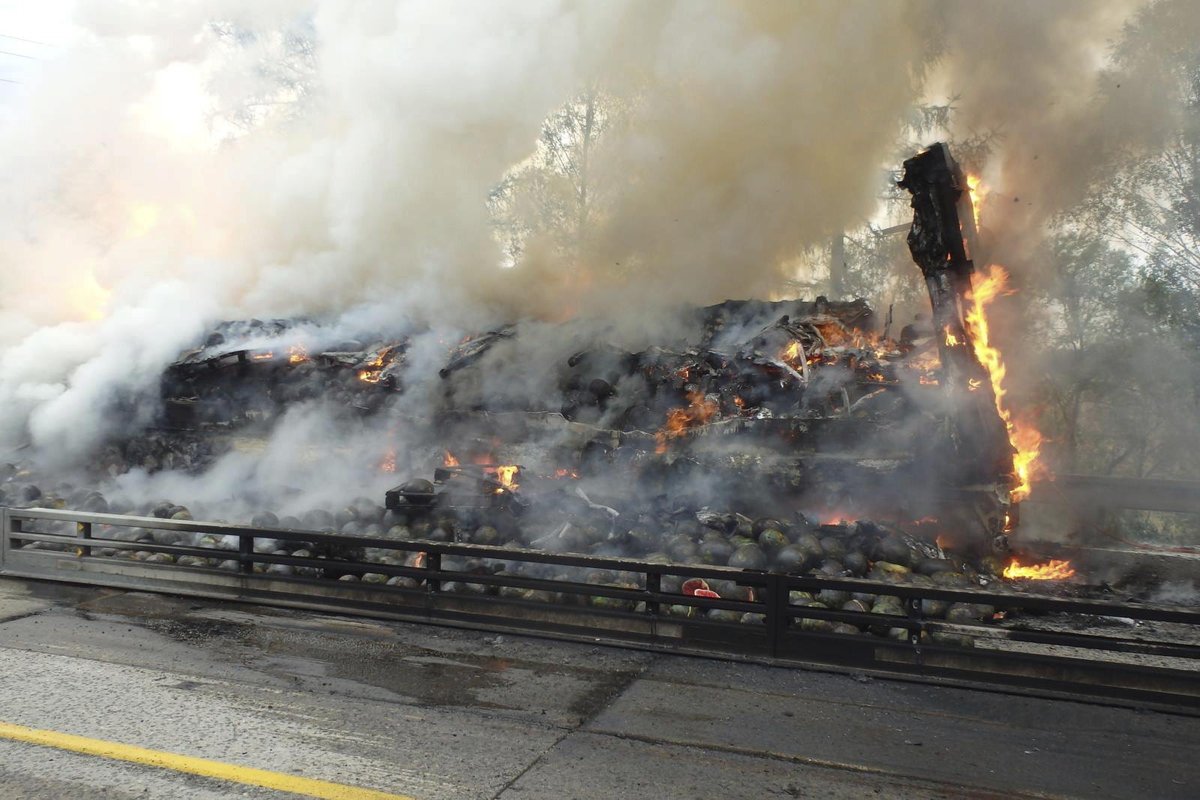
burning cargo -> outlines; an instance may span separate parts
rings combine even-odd
[[[103,493],[60,481],[49,485],[15,466],[4,477],[2,502],[34,511],[7,511],[8,559],[35,573],[39,556],[102,562],[99,573],[171,565],[208,577],[206,587],[262,585],[292,604],[368,603],[366,607],[484,624],[612,635],[675,648],[679,638],[726,650],[743,640],[775,657],[884,660],[891,670],[945,656],[961,669],[963,654],[981,646],[984,672],[1023,641],[1099,648],[1091,632],[1074,638],[1027,625],[1026,612],[1130,613],[1158,624],[1196,623],[1188,611],[1106,605],[1108,587],[1079,583],[1069,561],[1023,565],[1006,553],[1037,454],[1037,434],[1015,423],[1005,403],[1004,364],[990,339],[987,306],[1004,288],[1001,270],[975,274],[971,257],[974,221],[966,179],[940,144],[906,162],[903,185],[912,192],[915,215],[908,242],[928,286],[933,321],[915,320],[895,334],[864,301],[742,300],[678,312],[649,342],[593,318],[551,323],[526,320],[462,337],[427,328],[352,330],[307,319],[224,322],[164,370],[158,424],[107,444],[102,463],[113,480]],[[303,465],[302,487],[257,484],[241,467],[273,459],[278,474]],[[184,505],[146,499],[148,486],[214,486],[222,489]],[[301,448],[279,448],[289,429],[333,417],[341,422]],[[1115,649],[1195,658],[1192,645],[1122,642]],[[1084,600],[1028,595],[1029,580],[1058,591]],[[192,522],[232,515],[251,525]],[[170,483],[180,473],[201,479]]]
[[[871,329],[872,313],[865,303],[815,301],[731,302],[689,313],[689,335],[669,345],[630,351],[597,341],[587,326],[514,326],[475,337],[450,349],[436,375],[421,376],[405,366],[406,340],[378,340],[355,352],[314,350],[304,360],[253,358],[254,348],[238,341],[188,355],[170,368],[163,386],[172,426],[192,436],[203,431],[250,434],[284,416],[295,405],[317,396],[347,405],[365,424],[406,443],[385,468],[416,478],[440,468],[434,482],[461,487],[468,481],[491,480],[478,493],[511,487],[516,469],[523,476],[521,496],[533,497],[562,480],[584,486],[632,519],[659,506],[677,512],[721,505],[750,517],[791,516],[798,507],[812,514],[912,520],[957,513],[951,506],[971,507],[967,496],[1003,497],[1006,473],[983,475],[974,459],[948,437],[933,333],[896,342]],[[435,386],[432,409],[423,421],[406,415],[405,381]],[[284,352],[297,346],[284,334],[259,345],[268,352]],[[972,510],[960,525],[979,528],[979,516]],[[1002,519],[993,511],[986,525],[998,534]],[[379,381],[362,365],[379,362]],[[539,386],[527,386],[522,377],[536,372]],[[503,464],[519,465],[500,481]],[[430,453],[445,464],[428,465]],[[459,458],[475,471],[457,468]]]
[[[310,320],[225,323],[168,368],[162,383],[165,427],[183,439],[209,434],[248,437],[271,428],[294,408],[317,401],[341,406],[390,443],[380,469],[417,479],[432,477],[440,491],[413,504],[400,488],[388,494],[391,509],[427,513],[453,494],[461,504],[465,487],[503,509],[556,505],[542,497],[562,494],[560,482],[614,513],[603,536],[620,538],[636,527],[669,532],[681,517],[714,510],[754,519],[867,519],[910,527],[915,521],[978,558],[1017,520],[1014,501],[1027,492],[1027,476],[1014,464],[1002,394],[1002,368],[987,340],[985,300],[972,285],[968,249],[973,223],[963,177],[940,144],[907,163],[904,185],[914,192],[915,219],[909,243],[926,276],[934,311],[932,326],[917,322],[893,336],[890,319],[881,328],[865,301],[735,301],[679,313],[668,339],[634,349],[617,344],[621,334],[593,320],[514,324],[440,345],[441,358],[410,361],[410,348],[431,338],[427,330],[356,332],[336,341]],[[573,523],[569,510],[528,515],[542,527]],[[543,543],[545,530],[519,538]],[[460,470],[459,457],[474,465]]]
[[[914,221],[908,242],[929,286],[933,324],[916,321],[894,335],[890,318],[881,325],[865,301],[733,301],[677,313],[660,338],[633,348],[621,331],[586,318],[556,324],[526,321],[449,341],[430,329],[345,331],[309,319],[224,322],[167,368],[161,382],[162,415],[156,428],[110,444],[104,458],[111,473],[178,468],[209,475],[232,450],[263,448],[284,420],[315,405],[338,410],[379,455],[375,472],[401,480],[381,504],[363,498],[337,514],[297,491],[221,498],[221,507],[249,517],[267,512],[282,527],[356,534],[513,544],[558,551],[641,556],[754,568],[864,575],[875,561],[931,574],[963,572],[961,560],[948,569],[943,544],[989,575],[1017,518],[1016,500],[1028,492],[1027,464],[1014,462],[1013,426],[1003,403],[1003,366],[989,343],[983,289],[996,281],[972,279],[973,218],[964,177],[941,144],[906,162],[903,185],[913,193]],[[354,445],[333,439],[309,459],[361,457]]]

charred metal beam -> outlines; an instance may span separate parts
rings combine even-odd
[[[1037,503],[1087,509],[1135,509],[1187,513],[1200,513],[1200,482],[1164,479],[1060,474],[1038,491],[1036,498]]]

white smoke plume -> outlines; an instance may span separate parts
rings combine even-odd
[[[796,253],[873,214],[882,175],[911,105],[941,85],[962,96],[957,128],[1003,127],[1007,137],[999,163],[1009,191],[1037,199],[1035,211],[1063,201],[1045,193],[1085,155],[1068,145],[1102,69],[1105,44],[1138,4],[1123,2],[985,4],[949,2],[655,2],[540,0],[519,3],[368,0],[358,3],[206,0],[170,4],[84,0],[75,4],[74,34],[0,132],[0,171],[11,188],[0,202],[0,436],[68,459],[95,446],[112,427],[112,398],[154,387],[163,367],[217,318],[306,314],[475,328],[525,316],[555,318],[567,310],[618,317],[646,332],[663,308],[778,292]],[[608,135],[590,168],[605,202],[571,264],[532,242],[523,261],[505,270],[484,199],[509,168],[530,156],[545,116],[587,86],[598,84],[627,111],[624,123]],[[279,74],[306,66],[279,61],[281,36],[311,44],[311,72],[281,90]]]

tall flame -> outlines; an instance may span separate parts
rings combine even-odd
[[[1042,435],[1026,423],[1016,421],[1004,402],[1006,369],[1000,351],[991,344],[986,308],[996,297],[1012,292],[1008,287],[1008,275],[1003,268],[990,264],[982,275],[977,273],[972,276],[972,290],[967,299],[972,303],[966,314],[966,323],[972,337],[975,355],[988,373],[998,414],[1004,422],[1010,443],[1014,450],[1014,468],[1017,484],[1010,492],[1010,501],[1018,502],[1029,496],[1033,477],[1040,453]],[[979,176],[966,175],[973,216],[977,227],[980,222],[980,208],[988,193]]]
[[[966,179],[973,218],[977,228],[980,224],[980,209],[987,194],[987,190],[980,177],[976,175],[968,174]]]
[[[1004,269],[991,264],[982,275],[972,275],[972,289],[967,299],[972,303],[966,314],[966,323],[971,335],[975,354],[988,374],[993,391],[996,409],[1006,427],[1010,443],[1015,450],[1014,469],[1018,484],[1010,491],[1010,500],[1017,503],[1030,495],[1032,479],[1040,452],[1042,437],[1038,431],[1027,424],[1015,420],[1004,402],[1006,369],[1000,351],[991,344],[987,307],[996,297],[1012,292],[1008,288],[1008,276]]]

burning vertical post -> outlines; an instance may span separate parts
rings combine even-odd
[[[934,327],[942,365],[942,380],[954,408],[954,429],[963,467],[975,481],[992,481],[998,476],[1012,477],[1014,452],[1003,420],[998,416],[988,372],[976,355],[967,318],[971,305],[973,263],[972,250],[977,235],[965,177],[944,143],[937,143],[904,162],[904,175],[898,185],[911,193],[914,217],[907,239],[914,261],[921,268],[930,297]],[[1007,506],[1008,498],[1005,492],[1000,503]]]

